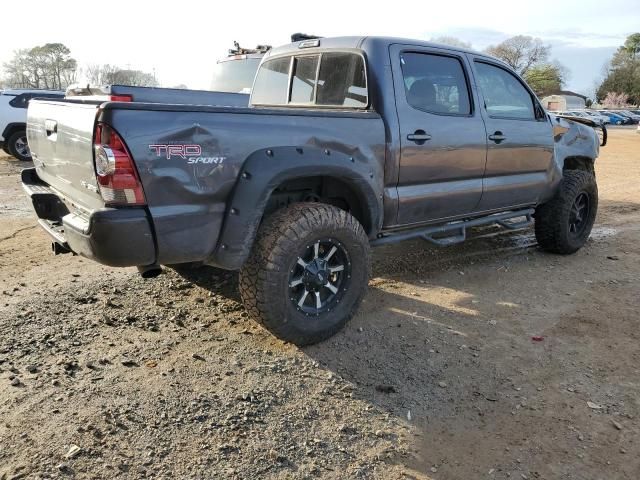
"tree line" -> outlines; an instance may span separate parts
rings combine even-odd
[[[568,70],[558,62],[550,60],[551,46],[545,43],[539,38],[529,36],[519,35],[507,39],[496,45],[489,46],[484,52],[505,62],[522,76],[536,94],[541,97],[560,92],[565,84],[568,77]],[[460,40],[454,37],[444,36],[430,39],[435,42],[465,48],[472,48],[471,44]]]
[[[617,49],[611,60],[604,68],[605,77],[597,89],[597,97],[605,103],[614,106],[622,106],[628,104],[632,104],[636,105],[640,104],[640,33],[634,33],[626,38],[624,44]]]
[[[557,61],[550,61],[551,46],[544,43],[541,39],[528,36],[519,35],[510,38],[496,45],[486,48],[484,52],[502,60],[510,66],[524,78],[537,95],[541,97],[560,92],[568,80],[568,70]],[[631,104],[640,105],[640,32],[628,36],[623,45],[619,47],[604,69],[604,79],[595,86],[595,102],[611,107],[619,107]],[[432,38],[433,41],[460,47],[470,48],[471,44],[452,37],[444,37]],[[592,100],[587,100],[588,106]]]
[[[36,88],[62,90],[82,77],[88,83],[97,85],[120,84],[139,86],[159,86],[155,75],[143,71],[106,64],[94,64],[80,68],[77,61],[72,57],[69,48],[60,43],[48,43],[41,46],[15,51],[12,59],[4,64],[3,75],[0,80],[0,86],[15,88]],[[522,76],[539,97],[560,92],[568,79],[568,70],[558,62],[550,60],[551,47],[540,39],[529,36],[518,35],[486,48],[484,52],[504,61]],[[623,45],[619,47],[605,68],[604,78],[596,90],[596,101],[609,105],[640,104],[640,32],[629,35]],[[443,36],[431,39],[436,42],[470,49],[472,45],[454,37]]]
[[[71,55],[70,49],[61,43],[48,43],[44,45],[15,51],[12,59],[3,65],[3,74],[0,81],[3,87],[38,89],[63,90],[70,85],[76,83],[81,78],[91,84],[97,85],[120,84],[138,86],[159,86],[154,75],[140,70],[121,67],[107,64],[101,65],[88,65],[83,68],[79,67],[77,62]]]

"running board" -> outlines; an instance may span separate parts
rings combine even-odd
[[[453,222],[442,225],[433,226],[394,233],[384,234],[371,242],[371,246],[376,246],[393,243],[416,238],[420,238],[440,246],[447,246],[462,242],[466,240],[466,229],[472,227],[495,224],[511,230],[519,229],[527,227],[531,225],[533,221],[532,216],[535,209],[525,209],[516,211],[501,213],[473,219]],[[445,236],[437,237],[433,235],[450,234]],[[517,221],[512,221],[519,218],[523,218],[523,220]]]

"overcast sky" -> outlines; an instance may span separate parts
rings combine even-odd
[[[470,43],[478,50],[517,34],[538,36],[552,45],[552,57],[567,66],[571,72],[567,88],[590,94],[601,75],[603,65],[628,34],[640,31],[640,0],[502,0],[465,2],[457,1],[415,1],[394,0],[385,4],[384,0],[354,1],[325,0],[320,2],[248,1],[222,2],[183,0],[172,2],[133,0],[113,0],[103,3],[62,0],[50,1],[32,0],[27,4],[15,3],[8,12],[4,5],[0,9],[3,20],[0,30],[0,63],[10,59],[14,50],[52,42],[64,42],[81,65],[89,63],[109,63],[154,72],[164,87],[185,84],[191,88],[208,88],[214,62],[225,55],[235,39],[248,48],[261,44],[277,45],[289,42],[290,33],[303,32],[325,36],[348,35],[387,35],[423,39],[444,35],[452,35]]]

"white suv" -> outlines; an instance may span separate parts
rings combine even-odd
[[[26,161],[31,159],[26,137],[27,108],[29,101],[33,98],[64,98],[64,92],[52,90],[22,89],[9,89],[0,91],[0,145],[4,151],[20,160]]]

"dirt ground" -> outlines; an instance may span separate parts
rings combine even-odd
[[[212,478],[541,479],[640,479],[640,186],[640,136],[634,130],[613,130],[596,167],[601,197],[597,223],[588,245],[575,255],[563,257],[540,252],[531,231],[508,232],[486,227],[463,245],[442,249],[417,241],[374,250],[374,275],[362,310],[342,333],[319,345],[302,349],[279,341],[248,319],[239,302],[234,274],[206,268],[181,276],[170,269],[154,280],[141,280],[134,269],[112,269],[70,255],[51,256],[49,239],[37,225],[19,185],[20,163],[6,157],[0,159],[0,479],[35,478]]]

